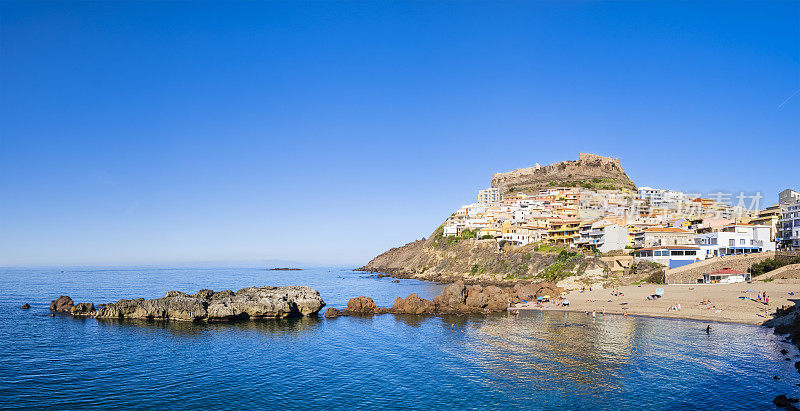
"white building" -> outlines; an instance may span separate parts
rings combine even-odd
[[[501,202],[503,198],[499,188],[489,188],[483,189],[478,191],[478,202],[484,204],[493,204]]]
[[[625,248],[628,243],[628,238],[629,232],[627,227],[616,224],[595,224],[587,230],[580,229],[579,234],[582,238],[575,240],[576,245],[581,245],[589,249],[596,249],[602,252],[608,252],[614,250],[621,250]]]
[[[535,227],[523,226],[515,226],[503,230],[502,239],[514,245],[520,246],[541,241],[546,237],[547,230]]]
[[[776,240],[779,244],[781,249],[787,249],[800,250],[800,202],[794,203],[796,204],[786,206],[777,223],[778,229]]]
[[[707,258],[730,255],[747,254],[775,250],[775,243],[770,240],[772,236],[772,227],[768,226],[748,225],[742,225],[732,224],[724,227],[719,231],[695,235],[695,244],[700,247],[703,258]]]
[[[659,246],[668,245],[694,245],[695,243],[692,232],[683,229],[671,227],[649,227],[634,234],[634,247],[638,248]]]
[[[751,280],[751,277],[749,273],[733,270],[729,268],[724,268],[715,272],[704,274],[703,275],[702,283],[707,284],[717,284],[715,283],[724,284],[737,283]]]
[[[459,233],[459,226],[455,224],[451,224],[453,225],[445,225],[443,228],[443,235],[446,236],[457,236]],[[463,229],[463,226],[460,227]]]
[[[651,206],[662,208],[677,208],[683,204],[687,203],[691,200],[690,196],[682,192],[669,190],[650,188],[652,187],[640,187],[638,190],[638,194],[639,198],[649,200]]]
[[[668,245],[666,246],[659,246],[643,248],[634,250],[633,254],[635,259],[655,262],[670,268],[674,268],[679,267],[699,261],[703,260],[704,258],[699,247],[693,246]]]

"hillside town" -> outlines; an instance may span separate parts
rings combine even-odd
[[[641,186],[636,191],[627,189],[601,190],[582,187],[554,187],[524,192],[506,192],[498,187],[478,190],[477,202],[462,206],[447,219],[443,226],[443,235],[496,240],[499,247],[515,247],[533,244],[561,247],[572,250],[586,250],[598,253],[622,253],[632,255],[635,260],[645,260],[673,269],[711,258],[783,250],[800,251],[800,192],[790,189],[782,190],[778,196],[778,203],[762,209],[758,206],[763,196],[720,192],[703,195]]]

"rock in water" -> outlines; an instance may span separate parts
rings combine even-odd
[[[27,303],[26,303],[19,308],[23,309],[30,309],[31,306]]]
[[[56,312],[61,312],[70,313],[74,305],[73,300],[68,296],[62,295],[55,300],[51,301],[50,306],[50,310]]]
[[[415,292],[404,299],[399,297],[396,300],[391,310],[393,312],[401,314],[432,314],[436,308],[433,302],[420,298]]]
[[[71,311],[70,311],[72,315],[77,316],[86,316],[90,315],[95,312],[95,308],[93,303],[80,303],[72,307]]]
[[[797,398],[789,398],[785,395],[781,394],[774,399],[773,402],[777,407],[787,408],[789,410],[796,410],[799,409],[792,404],[799,402]]]
[[[156,319],[186,321],[228,321],[232,320],[282,318],[294,316],[309,316],[318,313],[325,305],[318,292],[308,287],[297,286],[287,287],[248,287],[235,292],[228,290],[217,292],[210,290],[202,290],[192,296],[178,291],[167,292],[164,297],[152,300],[138,299],[128,299],[105,305],[96,310],[92,303],[83,303],[74,305],[69,297],[63,296],[51,303],[51,310],[69,312],[74,316],[102,318],[137,319]]]
[[[372,314],[376,312],[376,306],[374,302],[371,298],[363,296],[357,297],[349,300],[345,312],[349,313],[360,314]]]
[[[324,316],[326,318],[334,318],[338,317],[342,314],[341,313],[338,309],[331,307],[325,311]]]
[[[433,302],[439,305],[457,308],[465,305],[468,292],[467,288],[463,282],[459,281],[447,286],[442,293],[434,298]]]

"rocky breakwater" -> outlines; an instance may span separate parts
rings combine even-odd
[[[73,316],[99,318],[192,321],[222,321],[276,319],[291,317],[316,315],[325,305],[318,291],[304,286],[272,287],[248,287],[235,292],[227,290],[217,292],[205,289],[191,295],[180,291],[168,291],[164,297],[156,299],[125,299],[114,303],[99,305],[96,309],[93,303],[84,303],[74,304],[70,297],[62,296],[51,302],[50,309],[55,312],[69,313]]]
[[[773,318],[766,321],[761,325],[774,328],[774,333],[781,335],[785,335],[787,340],[800,347],[800,314],[796,306],[786,306],[777,308],[773,314]],[[798,366],[798,372],[800,372],[800,366]]]
[[[378,307],[370,297],[361,296],[351,299],[344,310],[340,311],[336,310],[335,314],[328,317],[334,317],[340,315],[367,315],[391,313],[396,314],[429,315],[477,314],[503,311],[515,303],[545,295],[559,295],[562,289],[550,283],[539,283],[517,284],[512,287],[507,287],[472,285],[467,285],[459,281],[447,286],[442,293],[431,300],[423,299],[416,294],[412,294],[405,298],[398,297],[392,307]]]

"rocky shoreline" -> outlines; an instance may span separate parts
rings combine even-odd
[[[178,291],[168,291],[163,298],[153,299],[125,299],[109,304],[102,304],[97,307],[92,303],[81,303],[75,304],[69,296],[61,296],[50,303],[50,310],[54,312],[67,313],[75,317],[186,321],[227,321],[273,319],[316,315],[325,305],[318,291],[304,286],[272,287],[248,287],[235,292],[227,290],[217,292],[205,289],[191,295]]]
[[[405,298],[398,297],[392,307],[378,307],[370,297],[360,296],[349,300],[346,308],[339,310],[335,308],[329,308],[325,313],[325,318],[334,318],[339,316],[356,315],[394,314],[429,315],[480,314],[506,311],[512,305],[525,300],[534,299],[539,296],[550,295],[559,295],[563,290],[551,283],[538,283],[518,284],[508,287],[473,285],[468,285],[461,281],[457,281],[447,286],[442,293],[431,300],[423,299],[414,293]]]

